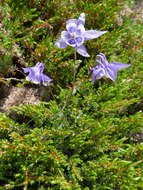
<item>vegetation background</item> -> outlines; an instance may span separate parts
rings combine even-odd
[[[28,0],[0,0],[0,112],[0,190],[10,189],[19,190],[137,190],[143,190],[143,34],[143,0],[137,0]],[[72,48],[58,49],[54,45],[65,25],[66,20],[72,18],[77,18],[83,11],[86,15],[86,29],[108,30],[108,33],[97,39],[90,41],[86,44],[87,49],[91,56],[90,58],[84,58],[78,55],[77,67],[76,80],[73,84],[73,73],[74,51]],[[131,65],[132,66],[119,72],[116,82],[105,79],[99,80],[93,85],[88,74],[89,67],[95,66],[96,55],[101,52],[107,55],[109,61],[116,62],[116,61]],[[53,85],[45,87],[27,83],[21,68],[33,66],[38,61],[46,63],[45,74],[54,79]],[[19,80],[8,80],[8,78],[16,78]]]

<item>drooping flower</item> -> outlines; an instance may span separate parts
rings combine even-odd
[[[26,80],[31,81],[36,84],[43,84],[45,86],[49,85],[47,84],[49,83],[53,80],[46,75],[44,74],[43,73],[45,65],[44,63],[40,62],[39,62],[33,67],[27,68],[23,68],[23,69],[25,73],[29,73],[27,77],[26,76]]]
[[[84,41],[86,40],[90,40],[98,37],[102,35],[108,31],[87,30],[87,32],[84,27],[85,21],[85,13],[81,13],[78,19],[70,19],[66,21],[66,27],[67,31],[62,31],[61,36],[55,44],[58,48],[64,48],[68,46],[74,47],[79,54],[86,57],[89,57],[89,55],[86,50],[86,49],[83,45]]]
[[[92,68],[90,68],[90,72],[93,72],[92,82],[94,83],[96,79],[99,79],[105,76],[105,77],[109,78],[113,81],[117,80],[116,79],[118,70],[121,69],[126,68],[130,66],[130,64],[124,64],[117,62],[109,63],[107,60],[106,56],[102,53],[101,52],[98,56],[97,54],[97,62],[100,63],[96,66]]]

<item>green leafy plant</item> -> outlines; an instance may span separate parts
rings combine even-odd
[[[137,19],[133,8],[137,6],[135,1],[102,0],[76,1],[59,0],[53,1],[45,0],[23,1],[3,0],[1,9],[2,25],[0,25],[1,52],[0,59],[0,78],[8,77],[19,76],[16,71],[23,67],[32,67],[38,62],[45,62],[45,74],[52,77],[54,80],[53,87],[46,87],[46,93],[48,97],[48,101],[42,101],[36,105],[27,104],[13,107],[6,113],[0,113],[0,189],[29,190],[122,190],[141,190],[143,187],[143,148],[142,144],[143,140],[143,136],[142,132],[143,126],[143,87],[142,83],[143,69],[142,35],[143,31],[141,20]],[[77,62],[76,73],[76,81],[73,82],[72,64],[74,61],[73,50],[69,48],[60,50],[55,48],[54,44],[59,36],[59,34],[65,27],[65,21],[70,18],[77,18],[81,12],[85,12],[89,21],[85,29],[97,28],[99,30],[108,30],[109,32],[101,38],[90,42],[86,45],[91,55],[89,59],[84,58],[78,55],[77,59],[82,61]],[[127,64],[132,64],[129,70],[119,72],[116,82],[105,79],[97,80],[93,86],[91,76],[88,76],[88,69],[96,65],[95,61],[96,55],[102,52],[106,54],[110,63],[112,60]],[[38,85],[34,88],[40,89]],[[15,85],[15,82],[8,85]]]

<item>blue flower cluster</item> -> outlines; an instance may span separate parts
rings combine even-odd
[[[62,31],[61,36],[57,41],[55,44],[56,47],[61,48],[65,48],[68,46],[75,48],[76,52],[85,57],[89,57],[90,56],[87,51],[83,44],[85,42],[83,41],[94,39],[99,37],[107,32],[107,31],[88,30],[86,31],[84,26],[85,22],[85,14],[81,13],[78,19],[70,19],[66,21],[66,31]],[[117,71],[120,69],[126,68],[130,66],[130,64],[124,64],[116,62],[110,63],[107,60],[106,56],[102,53],[100,53],[97,57],[97,63],[99,63],[99,64],[92,68],[90,68],[90,73],[92,72],[92,80],[93,84],[96,80],[101,78],[105,76],[105,77],[109,78],[113,81],[115,81],[117,76]],[[45,64],[43,63],[38,62],[34,67],[28,68],[23,68],[24,72],[29,74],[26,78],[26,80],[32,81],[33,83],[46,85],[53,80],[44,74],[43,73]]]

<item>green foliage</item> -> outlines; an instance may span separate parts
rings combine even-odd
[[[143,63],[142,34],[143,32],[142,21],[136,19],[134,13],[130,12],[124,15],[120,15],[126,6],[132,8],[136,5],[134,1],[104,0],[82,0],[76,1],[58,0],[54,1],[46,0],[23,1],[5,0],[2,3],[1,14],[2,22],[0,26],[0,40],[1,46],[0,55],[0,72],[2,77],[9,73],[13,73],[17,67],[32,66],[38,61],[44,62],[46,65],[45,73],[55,80],[52,88],[48,90],[50,98],[48,102],[42,102],[37,105],[23,105],[13,108],[12,116],[0,112],[0,189],[29,190],[121,190],[141,190],[143,186],[143,147],[142,143],[143,139],[142,135],[143,125],[143,87],[142,83],[143,77]],[[82,11],[86,13],[86,29],[108,30],[108,33],[100,38],[87,43],[87,49],[91,56],[89,59],[83,58],[79,55],[76,67],[77,71],[76,76],[76,81],[73,83],[73,73],[74,51],[72,48],[58,49],[54,46],[54,42],[58,39],[60,33],[65,27],[65,21],[70,18],[77,18]],[[111,62],[120,62],[133,65],[129,68],[119,72],[116,82],[112,82],[107,79],[98,80],[94,85],[91,82],[91,77],[87,75],[89,67],[96,65],[95,60],[96,54],[101,52],[105,53]],[[117,18],[121,19],[119,24]]]

